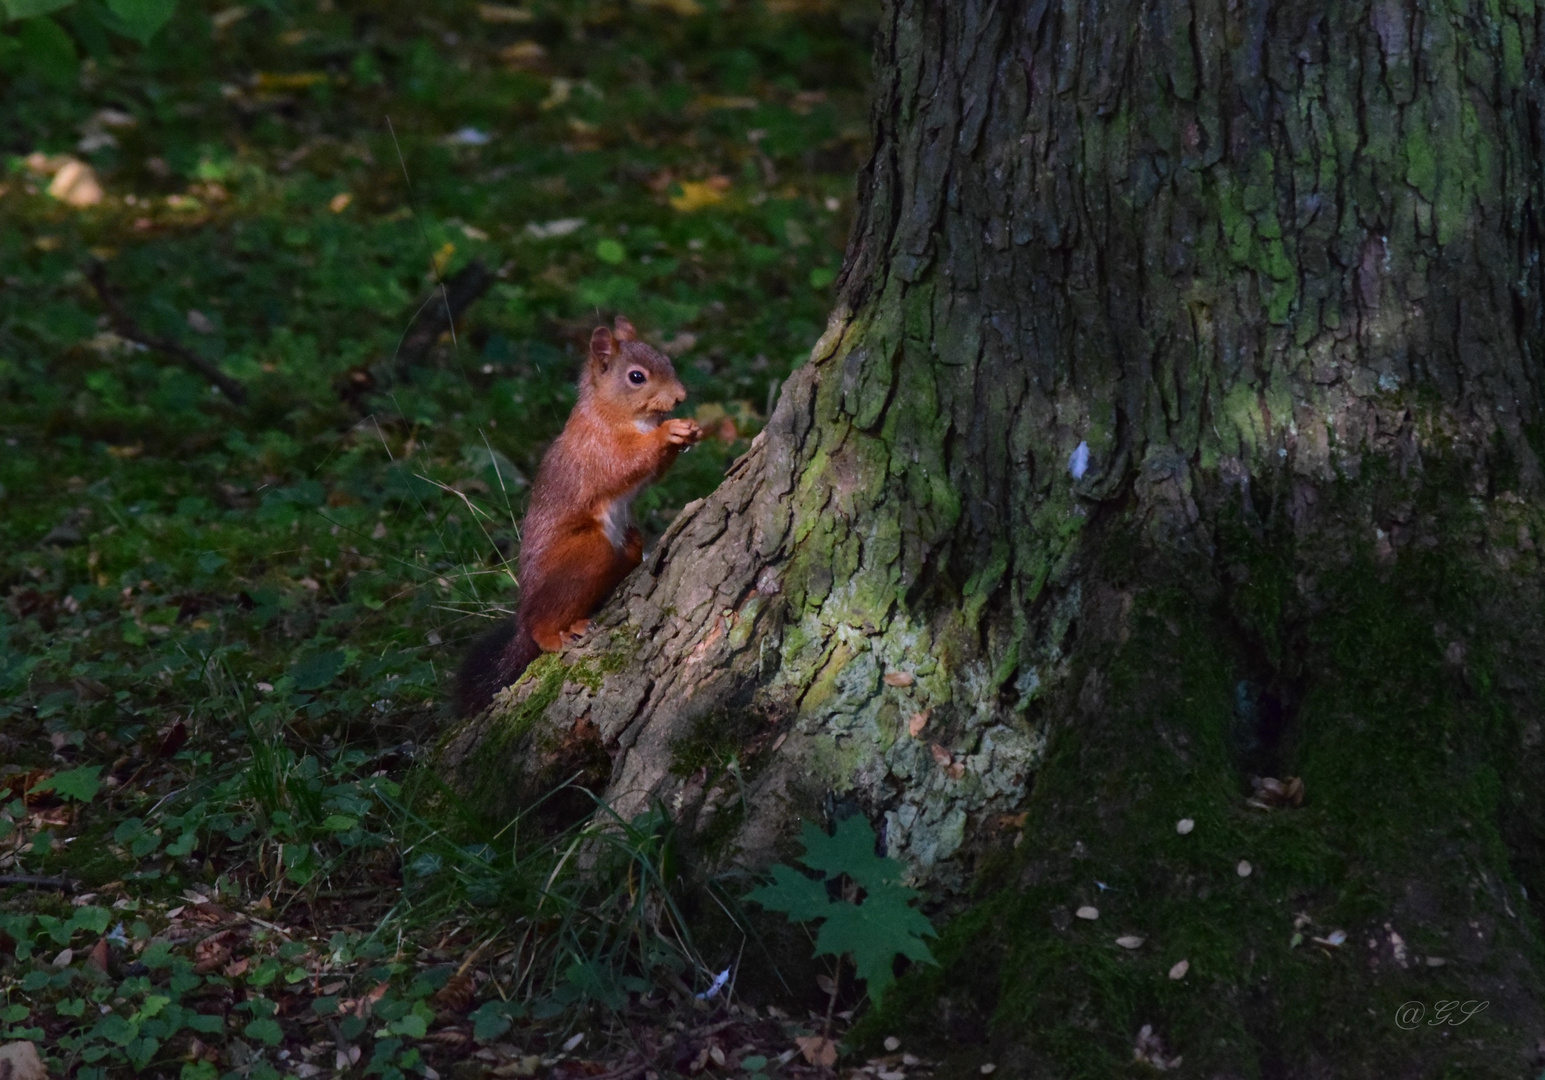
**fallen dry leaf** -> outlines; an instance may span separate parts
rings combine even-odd
[[[472,1035],[465,1031],[454,1028],[445,1028],[431,1033],[425,1037],[425,1041],[436,1044],[451,1047],[461,1046],[472,1041]]]
[[[641,6],[662,10],[684,17],[694,16],[702,13],[704,9],[696,0],[637,0]]]
[[[452,976],[447,982],[433,997],[433,1003],[438,1010],[458,1014],[466,1011],[471,1002],[475,989],[472,973],[461,972]]]
[[[834,1039],[814,1035],[798,1037],[794,1040],[802,1055],[809,1064],[825,1068],[829,1068],[834,1065],[837,1058],[837,1045]]]
[[[275,73],[264,72],[257,75],[254,81],[257,89],[261,91],[272,92],[304,90],[314,85],[328,81],[327,74],[319,72]]]
[[[353,1010],[354,1015],[361,1017],[369,1016],[373,1010],[373,1006],[384,996],[391,985],[387,982],[381,982],[356,1001]]]
[[[234,937],[234,931],[226,930],[213,935],[197,943],[194,948],[194,973],[203,975],[225,966],[231,959],[231,941]]]
[[[1154,1032],[1152,1026],[1145,1024],[1140,1030],[1134,1048],[1134,1061],[1148,1064],[1158,1071],[1167,1071],[1180,1067],[1183,1059],[1179,1054],[1170,1058],[1160,1039]]]
[[[508,66],[519,69],[529,67],[539,63],[546,58],[547,50],[536,41],[526,40],[507,46],[499,51],[499,58]]]
[[[686,331],[682,331],[673,338],[660,344],[660,350],[673,359],[682,355],[693,348],[697,343],[699,339],[696,334]]]
[[[10,1080],[46,1080],[48,1073],[33,1043],[29,1041],[17,1041],[0,1046],[0,1075]]]
[[[528,9],[505,4],[487,3],[482,3],[477,6],[478,15],[483,21],[497,23],[520,23],[529,22],[534,19],[534,14]]]
[[[90,165],[69,157],[54,175],[48,189],[49,195],[73,207],[82,208],[96,205],[102,201],[103,190]]]
[[[1297,777],[1288,777],[1285,781],[1269,777],[1257,777],[1252,779],[1253,795],[1246,803],[1251,807],[1267,811],[1280,807],[1297,807],[1302,805],[1304,796],[1304,785],[1302,779]]]
[[[223,32],[226,28],[250,14],[250,9],[244,6],[233,6],[214,13],[209,19],[216,34]]]
[[[702,95],[693,103],[697,108],[706,109],[717,109],[740,110],[757,108],[761,103],[757,98],[746,96]]]
[[[176,754],[188,740],[188,734],[185,723],[179,720],[162,732],[162,739],[157,752],[158,756],[162,758],[169,758]]]
[[[704,181],[680,181],[681,194],[669,197],[669,204],[679,212],[692,212],[722,202],[730,184],[726,177],[716,176]]]
[[[886,673],[883,677],[883,682],[887,685],[894,687],[909,687],[915,683],[915,677],[912,673],[903,671],[894,671]]]

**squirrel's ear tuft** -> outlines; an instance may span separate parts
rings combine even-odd
[[[590,344],[590,359],[601,366],[602,370],[606,370],[615,351],[615,345],[612,332],[605,325],[594,329]]]
[[[629,320],[619,314],[615,321],[615,336],[617,340],[626,342],[635,340],[637,336],[636,330]]]

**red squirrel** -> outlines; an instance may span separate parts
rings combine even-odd
[[[515,617],[474,645],[459,671],[455,703],[458,716],[470,716],[485,709],[499,690],[513,683],[540,653],[555,651],[587,628],[589,617],[613,588],[642,561],[642,536],[631,516],[631,502],[642,488],[662,475],[681,451],[703,437],[693,420],[666,418],[687,395],[668,358],[639,339],[628,319],[617,317],[614,330],[601,326],[593,332],[576,404],[564,428],[542,459],[523,524],[518,576],[521,596]]]

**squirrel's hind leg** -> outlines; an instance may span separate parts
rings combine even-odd
[[[579,622],[581,633],[591,614],[613,588],[632,568],[613,547],[602,530],[597,527],[575,531],[556,543],[545,553],[538,583],[523,597],[520,610],[522,620],[541,650],[558,652]]]

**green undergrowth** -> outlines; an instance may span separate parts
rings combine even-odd
[[[597,1034],[641,1001],[688,1000],[711,976],[671,913],[678,876],[662,821],[591,818],[557,833],[462,806],[418,770],[444,729],[448,677],[468,641],[518,601],[512,568],[529,481],[572,404],[583,346],[596,322],[622,313],[674,356],[692,414],[712,433],[634,504],[647,537],[718,483],[824,325],[863,150],[871,6],[824,2],[631,4],[581,0],[413,5],[287,0],[241,5],[180,0],[170,23],[145,46],[101,31],[103,5],[85,1],[0,31],[0,874],[29,881],[0,888],[0,1040],[35,1040],[59,1075],[256,1076],[342,1065],[358,1075],[418,1074],[496,1045],[490,1068],[557,1056],[577,1025]],[[455,329],[406,366],[397,352],[417,312],[475,259],[495,276]],[[139,337],[175,341],[242,384],[247,403],[230,401],[175,357],[126,339],[86,276],[98,260]],[[47,37],[47,54],[11,47]]]
[[[1144,1075],[1182,1055],[1187,1073],[1270,1077],[1332,1070],[1340,1076],[1518,1077],[1528,1071],[1542,958],[1538,906],[1541,768],[1538,729],[1528,727],[1539,694],[1537,556],[1540,515],[1510,495],[1486,502],[1452,496],[1458,485],[1434,467],[1425,488],[1380,475],[1323,492],[1317,521],[1377,521],[1383,531],[1326,528],[1294,534],[1284,500],[1258,508],[1235,495],[1218,520],[1212,564],[1151,556],[1139,535],[1105,530],[1098,575],[1133,599],[1123,624],[1085,629],[1080,664],[1033,793],[1018,856],[987,876],[978,906],[946,929],[936,952],[943,967],[907,978],[866,1030],[877,1035],[924,1014],[954,1046],[982,1039],[991,1048],[971,1053],[1017,1075],[1086,1078]],[[1253,776],[1303,779],[1303,805],[1252,808]],[[1399,1009],[1413,1001],[1425,1010],[1414,1025]],[[1439,1014],[1441,1001],[1458,1002],[1467,1015]]]

